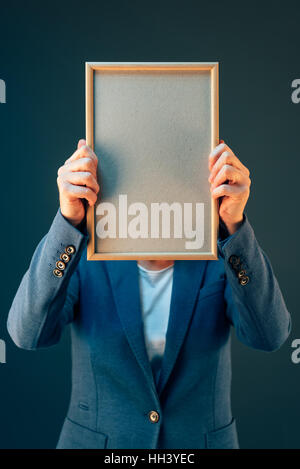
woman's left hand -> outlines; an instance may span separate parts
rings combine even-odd
[[[216,199],[222,197],[219,206],[219,214],[222,220],[225,224],[229,233],[232,234],[238,229],[242,222],[244,210],[249,197],[251,181],[249,177],[250,173],[247,167],[245,167],[229,147],[221,139],[221,143],[215,147],[209,156],[209,166],[210,174],[209,181],[211,184],[211,189],[212,197]]]

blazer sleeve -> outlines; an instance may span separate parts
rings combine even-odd
[[[59,340],[63,327],[73,320],[79,296],[79,280],[77,266],[88,237],[86,233],[74,227],[64,218],[59,209],[48,232],[37,246],[28,269],[23,277],[11,306],[8,316],[7,323],[8,332],[16,345],[27,350],[31,350],[56,344]],[[65,251],[67,247],[72,248],[67,251],[75,251],[70,255],[70,259],[66,264],[61,276],[56,276],[53,272],[56,268],[56,262],[60,260],[60,255]]]
[[[291,328],[291,319],[270,262],[266,254],[258,244],[253,230],[245,214],[242,224],[236,233],[223,240],[218,240],[218,248],[219,254],[224,260],[226,276],[225,298],[226,304],[226,313],[230,321],[235,328],[238,339],[245,344],[253,348],[268,351],[274,351],[280,348],[289,336]]]

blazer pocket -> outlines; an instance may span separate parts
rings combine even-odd
[[[207,449],[238,449],[239,447],[236,428],[236,423],[235,419],[232,419],[231,423],[228,425],[220,428],[215,431],[206,434],[206,443]]]
[[[106,449],[108,436],[103,433],[94,431],[77,423],[73,421],[66,417],[60,436],[59,441],[56,448],[59,449]]]
[[[225,279],[221,279],[219,280],[204,286],[199,290],[199,296],[198,301],[202,300],[202,299],[220,292],[224,291],[225,285]]]

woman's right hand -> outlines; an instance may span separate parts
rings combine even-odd
[[[58,173],[57,182],[59,191],[60,207],[62,215],[74,226],[79,225],[84,218],[85,214],[85,207],[82,199],[86,199],[91,207],[94,205],[97,199],[97,195],[100,189],[97,180],[97,167],[98,161],[97,157],[91,148],[86,145],[86,141],[82,139],[78,141],[78,147],[71,157],[66,160],[63,166],[58,169]]]

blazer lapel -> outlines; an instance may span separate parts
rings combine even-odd
[[[107,270],[109,275],[113,294],[117,311],[129,344],[149,384],[156,393],[156,389],[149,359],[147,354],[145,342],[142,315],[141,311],[138,272],[137,261],[106,261]]]
[[[169,319],[166,337],[166,342],[161,371],[157,386],[159,394],[161,394],[166,384],[174,366],[185,337],[192,316],[198,292],[202,284],[206,267],[207,267],[207,261],[194,261],[175,261],[174,267],[173,282]]]

